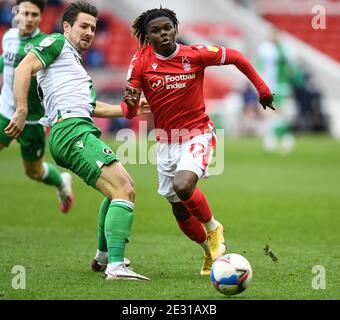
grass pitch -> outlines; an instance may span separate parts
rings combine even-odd
[[[286,157],[263,154],[260,140],[245,140],[225,141],[225,172],[198,184],[206,194],[215,215],[224,225],[228,251],[242,254],[250,261],[254,272],[253,282],[245,292],[232,298],[225,297],[214,289],[208,278],[199,276],[201,264],[201,248],[184,236],[179,230],[166,201],[157,195],[157,180],[156,167],[149,165],[126,165],[136,184],[136,210],[131,243],[127,245],[127,256],[131,259],[135,270],[152,278],[151,282],[103,281],[100,274],[91,272],[89,265],[95,253],[97,228],[97,210],[102,198],[100,194],[85,185],[78,177],[74,177],[75,202],[72,212],[67,215],[59,214],[55,190],[26,178],[22,168],[17,143],[0,153],[0,299],[197,299],[206,300],[229,299],[340,299],[340,143],[326,137],[298,138],[296,152]],[[326,271],[325,289],[313,289],[313,267],[322,265]],[[15,290],[12,285],[16,275],[11,269],[17,265],[23,266],[26,271],[26,288]],[[265,246],[269,246],[278,259],[276,264],[264,251]],[[51,159],[47,150],[47,160]],[[112,140],[107,141],[113,146]]]

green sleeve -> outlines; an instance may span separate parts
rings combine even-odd
[[[65,40],[64,36],[60,34],[51,34],[45,38],[36,46],[30,51],[34,53],[42,63],[44,66],[44,68],[48,67],[52,62],[58,58],[64,46]]]
[[[4,66],[4,62],[3,55],[1,55],[0,58],[0,74],[4,73],[3,72]]]

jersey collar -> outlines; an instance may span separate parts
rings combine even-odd
[[[31,35],[22,37],[20,38],[24,40],[31,38],[34,38],[36,36],[40,33],[40,29],[38,28],[36,29],[35,29]]]
[[[155,53],[156,57],[161,60],[169,60],[173,58],[178,54],[180,47],[180,46],[177,42],[176,44],[176,48],[174,52],[169,56],[166,57],[156,53],[155,51]]]
[[[81,54],[80,53],[73,44],[70,40],[65,37],[65,39],[69,44],[76,52],[80,59],[81,59]]]

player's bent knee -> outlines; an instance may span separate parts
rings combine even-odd
[[[181,180],[183,181],[175,181],[173,186],[174,190],[178,196],[181,200],[186,200],[190,198],[193,192],[195,187],[190,181],[186,180]]]
[[[41,172],[38,170],[30,168],[25,168],[25,173],[30,179],[40,181],[42,177]]]
[[[111,192],[112,199],[116,198],[120,199],[124,199],[129,201],[134,202],[135,198],[135,191],[133,183],[131,183],[131,181],[126,180],[124,184],[123,182],[120,186]]]
[[[126,191],[126,196],[128,197],[129,201],[134,202],[135,198],[135,192],[134,185],[130,183],[129,184],[126,188],[125,193]]]

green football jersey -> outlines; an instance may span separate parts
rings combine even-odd
[[[15,69],[21,61],[31,49],[42,41],[47,36],[38,29],[36,29],[31,36],[21,37],[18,28],[10,28],[4,35],[2,41],[3,52],[0,61],[0,72],[2,66],[3,78],[3,85],[0,98],[0,113],[7,118],[11,119],[15,111],[15,105],[13,93],[14,73]],[[28,107],[27,124],[31,124],[38,123],[39,119],[44,116],[44,109],[39,98],[37,90],[37,82],[36,77],[32,77],[28,98]]]

